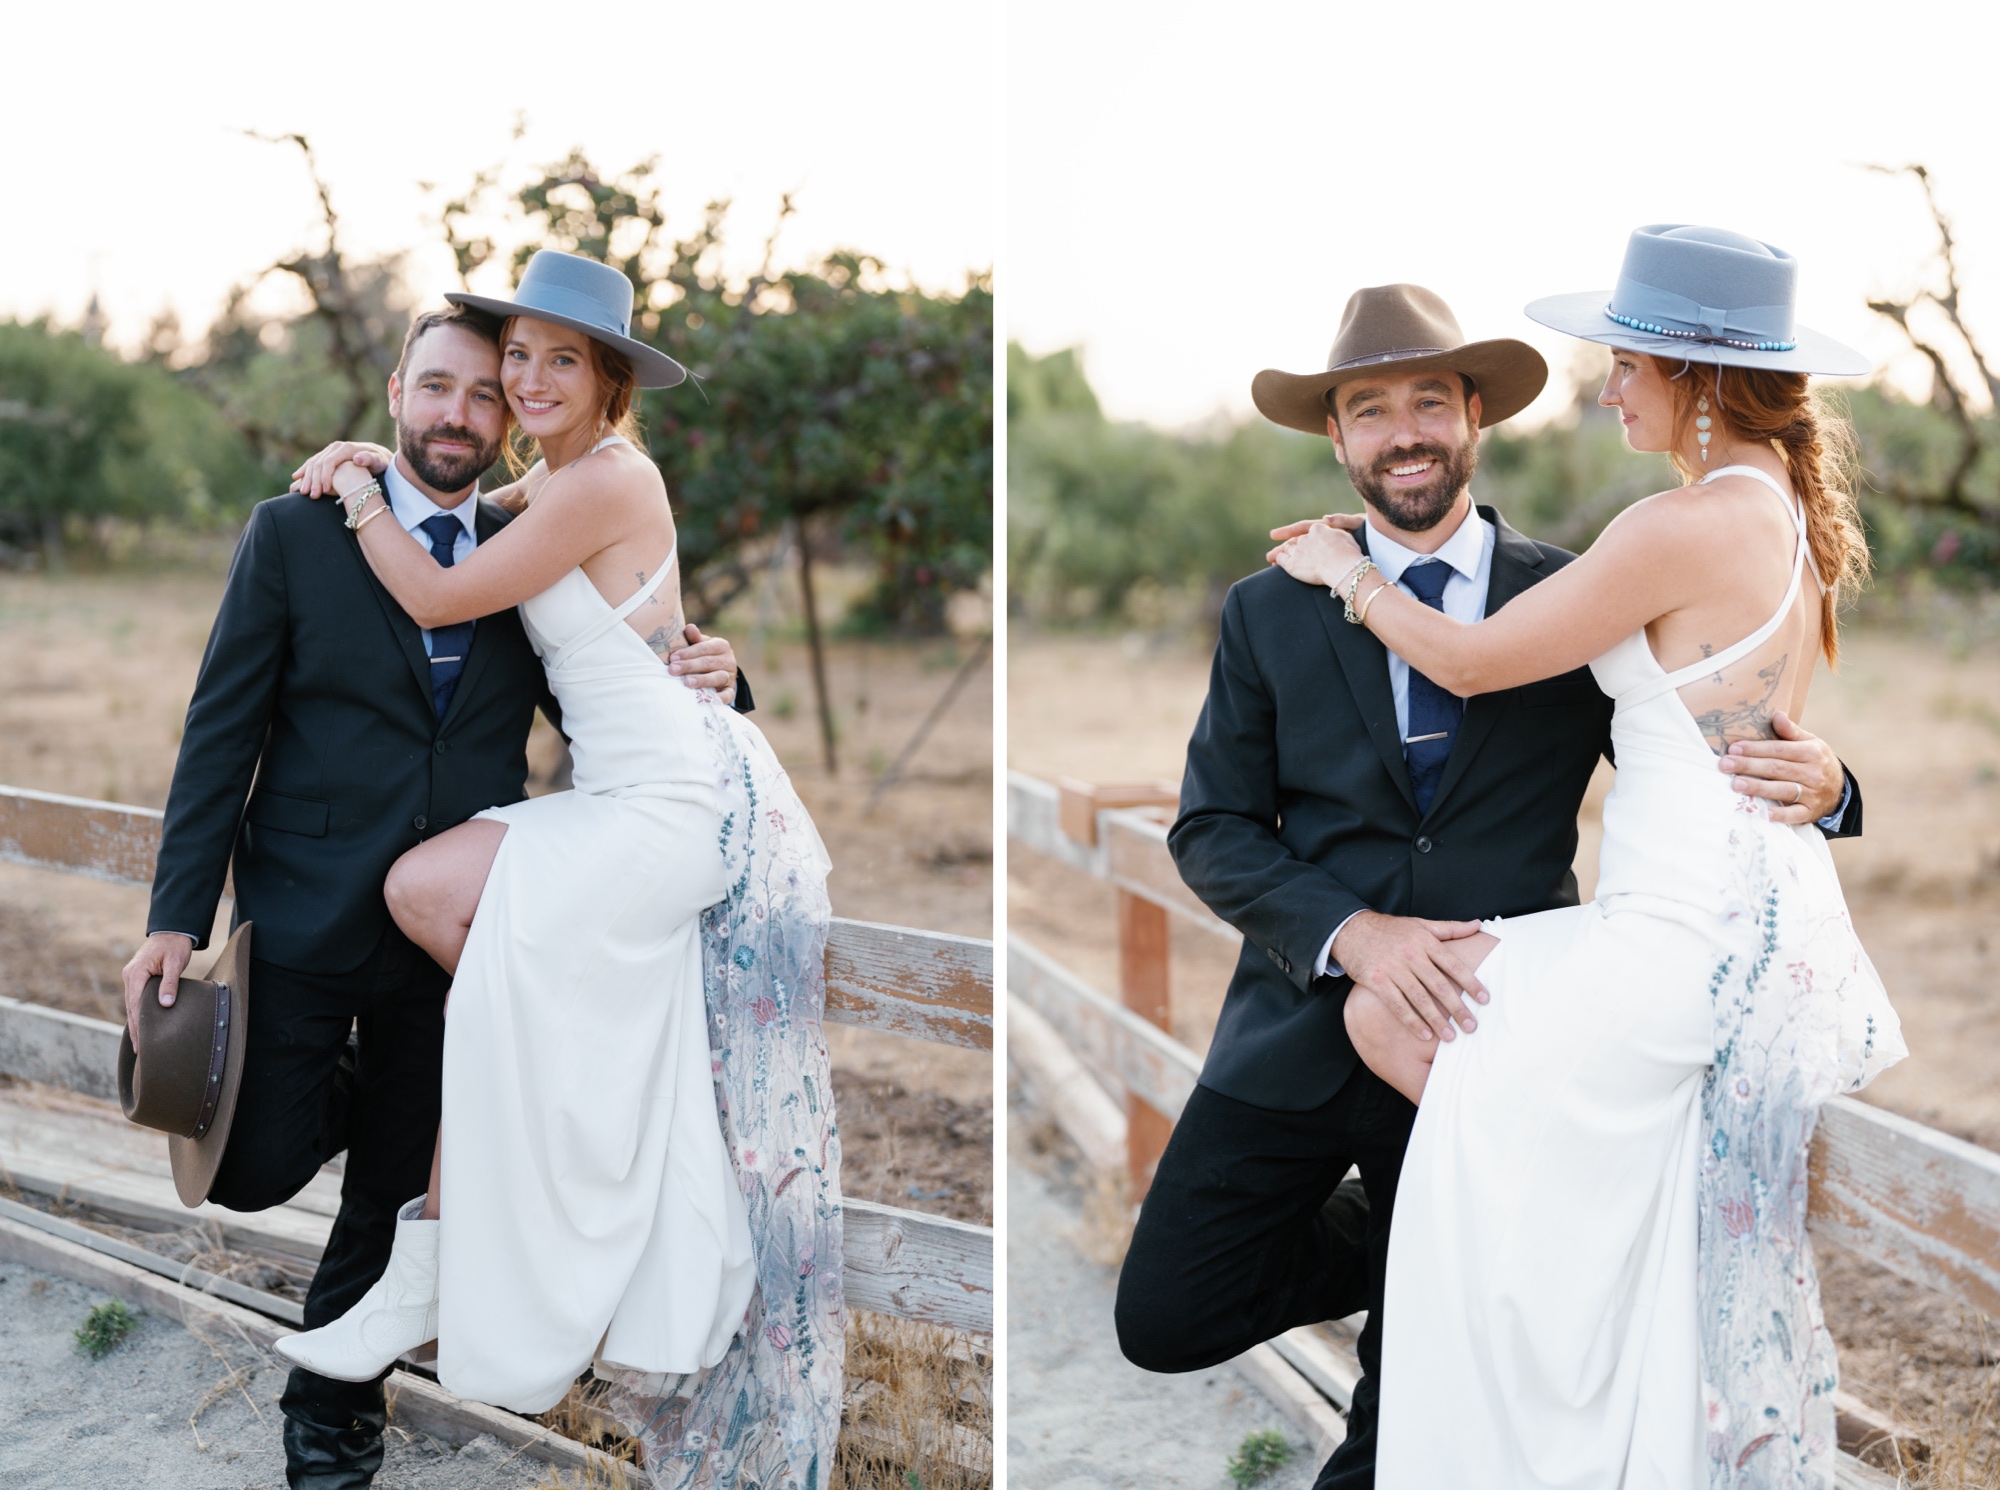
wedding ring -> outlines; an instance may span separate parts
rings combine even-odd
[[[1803,798],[1803,784],[1798,782],[1793,782],[1795,790],[1795,795],[1791,802],[1786,805],[1797,805]]]

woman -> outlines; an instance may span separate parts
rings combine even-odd
[[[330,446],[331,478],[369,565],[401,606],[433,635],[515,603],[547,671],[574,754],[575,790],[487,811],[411,851],[391,870],[386,893],[399,926],[455,976],[446,1036],[443,1117],[430,1191],[404,1209],[385,1278],[341,1320],[279,1343],[287,1358],[330,1377],[366,1380],[435,1336],[439,1379],[460,1394],[533,1413],[553,1407],[592,1360],[613,1385],[611,1406],[644,1443],[655,1484],[824,1485],[837,1432],[843,1344],[837,1144],[821,1024],[827,861],[811,822],[755,726],[669,675],[665,652],[682,627],[673,519],[659,471],[632,442],[634,390],[681,382],[679,364],[627,335],[632,291],[623,274],[583,258],[545,251],[530,261],[514,301],[448,296],[501,317],[501,382],[513,416],[542,459],[506,496],[521,516],[448,568],[383,514],[387,496],[350,453],[382,468],[388,452]]]
[[[1791,322],[1794,261],[1769,245],[1718,229],[1660,226],[1634,232],[1616,290],[1537,301],[1531,317],[1613,350],[1600,403],[1619,410],[1631,448],[1668,454],[1690,482],[1623,511],[1584,556],[1476,625],[1460,624],[1381,580],[1350,535],[1358,520],[1330,519],[1272,553],[1298,579],[1334,586],[1348,614],[1424,675],[1460,697],[1514,687],[1588,665],[1615,705],[1616,784],[1606,803],[1597,900],[1484,927],[1472,952],[1489,996],[1474,1037],[1439,1043],[1413,1035],[1372,991],[1349,996],[1345,1020],[1377,1072],[1421,1105],[1399,1188],[1387,1283],[1380,1468],[1383,1485],[1831,1486],[1835,1368],[1805,1230],[1806,1150],[1819,1106],[1904,1054],[1894,1014],[1851,927],[1825,845],[1817,831],[1772,823],[1767,802],[1735,793],[1714,762],[1736,740],[1771,738],[1774,713],[1801,714],[1817,654],[1836,657],[1836,594],[1865,572],[1866,552],[1835,470],[1846,430],[1818,409],[1805,374],[1865,372],[1860,357]]]

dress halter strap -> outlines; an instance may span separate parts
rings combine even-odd
[[[622,623],[655,594],[673,567],[677,550],[677,539],[664,559],[653,572],[651,577],[615,608],[607,605],[606,613],[563,645],[546,661],[549,668],[559,667],[575,654]],[[586,574],[583,582],[591,584]]]
[[[1786,503],[1796,531],[1794,567],[1786,593],[1775,613],[1754,632],[1726,648],[1617,697],[1615,711],[1620,713],[1681,687],[1704,675],[1716,673],[1749,655],[1775,632],[1792,608],[1798,594],[1809,555],[1803,508],[1771,475],[1754,466],[1738,464],[1717,469],[1704,478],[1704,483],[1724,475],[1745,475],[1764,483]]]

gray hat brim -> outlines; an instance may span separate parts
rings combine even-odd
[[[1471,378],[1481,401],[1480,428],[1493,426],[1528,407],[1546,384],[1549,368],[1539,352],[1527,343],[1511,339],[1492,339],[1419,355],[1390,356],[1324,372],[1299,375],[1269,368],[1256,374],[1252,384],[1253,403],[1266,418],[1285,427],[1324,437],[1330,409],[1326,397],[1335,386],[1374,375],[1406,375],[1429,370],[1456,372]]]
[[[482,310],[503,318],[517,316],[550,322],[584,334],[620,353],[633,367],[638,387],[651,389],[672,387],[684,381],[688,375],[685,367],[669,356],[638,340],[611,332],[582,320],[561,315],[533,305],[452,291],[444,297],[449,304]]]
[[[1638,332],[1610,320],[1605,311],[1614,296],[1610,290],[1546,296],[1527,304],[1523,313],[1540,324],[1576,338],[1672,360],[1839,377],[1861,377],[1872,371],[1872,364],[1863,354],[1805,326],[1794,326],[1792,337],[1796,345],[1791,351],[1760,351]]]

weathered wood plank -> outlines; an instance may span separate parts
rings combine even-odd
[[[118,1026],[96,1019],[0,996],[0,1072],[104,1100],[116,1100],[116,1061],[121,1034]]]
[[[103,1291],[143,1311],[197,1329],[216,1327],[264,1349],[293,1330],[253,1310],[178,1284],[142,1268],[0,1216],[0,1261],[38,1268]],[[542,1426],[499,1409],[458,1399],[435,1383],[399,1370],[389,1376],[390,1421],[428,1433],[442,1441],[459,1447],[486,1433],[537,1461],[564,1469],[593,1471],[611,1485],[620,1484],[617,1462],[597,1451],[554,1434]]]
[[[1815,1233],[1850,1249],[1915,1282],[1944,1293],[1991,1316],[2000,1317],[2000,1155],[1847,1097],[1831,1101],[1821,1114],[1812,1150],[1809,1223]]]
[[[303,1328],[303,1310],[299,1303],[171,1259],[146,1248],[9,1200],[0,1199],[0,1217],[45,1233],[175,1281],[183,1286],[227,1300],[299,1328]]]
[[[828,1020],[974,1049],[993,1048],[993,945],[990,941],[898,926],[835,917],[829,933],[826,961]]]
[[[1106,811],[1145,807],[1173,807],[1178,802],[1178,789],[1170,782],[1098,784],[1060,776],[1056,783],[1059,794],[1059,826],[1066,837],[1084,846],[1095,846],[1099,841],[1099,815]]]
[[[1238,945],[1243,936],[1216,915],[1184,884],[1167,846],[1168,825],[1143,811],[1106,812],[1100,819],[1100,835],[1106,851],[1106,877],[1121,889],[1175,912],[1190,923]]]
[[[225,1245],[249,1251],[268,1250],[314,1265],[325,1247],[338,1201],[338,1180],[324,1172],[289,1204],[258,1213],[238,1213],[210,1205],[191,1211],[181,1206],[173,1186],[164,1139],[129,1124],[109,1105],[53,1097],[45,1107],[0,1099],[0,1176],[37,1193],[69,1198],[135,1222],[180,1227],[207,1220],[219,1226]],[[991,1229],[927,1214],[850,1199],[846,1204],[847,1297],[855,1306],[978,1332],[991,1333],[994,1243]]]
[[[1009,988],[1042,1015],[1085,1064],[1109,1077],[1171,1119],[1177,1117],[1192,1092],[1201,1065],[1198,1056],[1165,1033],[1081,981],[1055,961],[1017,936],[1009,939]]]
[[[1043,1016],[1016,992],[1008,994],[1008,1061],[1020,1077],[1031,1105],[1052,1118],[1077,1146],[1087,1163],[1098,1169],[1113,1170],[1127,1162],[1127,1120],[1123,1111]]]
[[[56,869],[123,884],[144,885],[151,882],[160,839],[162,813],[157,810],[10,787],[0,786],[0,861]]]
[[[848,1305],[964,1331],[990,1334],[993,1330],[994,1232],[990,1228],[849,1198],[843,1201],[845,1266],[844,1285]]]
[[[1307,1438],[1311,1456],[1317,1462],[1329,1456],[1345,1439],[1346,1423],[1314,1385],[1275,1349],[1273,1344],[1257,1345],[1230,1363]]]
[[[1008,836],[1031,849],[1100,879],[1105,875],[1105,858],[1102,844],[1084,844],[1066,834],[1061,827],[1060,789],[1053,783],[1023,773],[1010,771],[1007,778]]]

